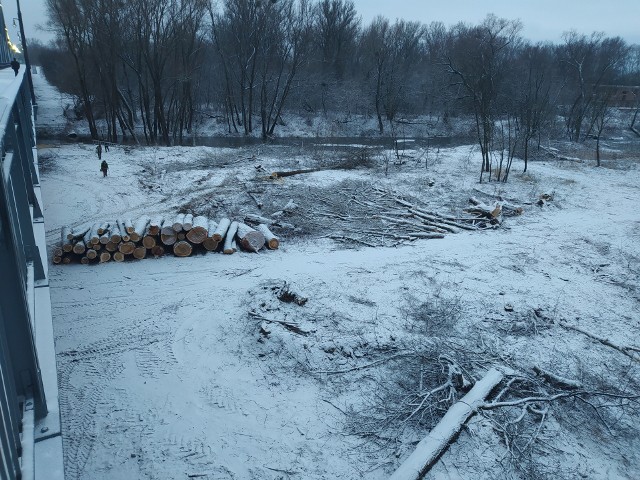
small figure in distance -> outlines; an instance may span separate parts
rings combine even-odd
[[[99,160],[101,159],[102,151],[102,146],[99,142],[96,148],[96,152]]]
[[[101,170],[103,174],[103,177],[106,177],[107,175],[108,168],[108,164],[105,159],[101,163],[100,171]]]
[[[16,77],[20,68],[20,64],[15,57],[14,57],[10,64],[15,73],[15,75]]]

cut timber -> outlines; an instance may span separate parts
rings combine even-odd
[[[243,223],[238,223],[236,235],[240,241],[240,244],[244,249],[258,253],[257,252],[265,245],[265,239],[264,235],[260,232],[254,229]]]
[[[117,250],[125,255],[131,255],[134,251],[136,249],[136,245],[134,242],[130,241],[128,242],[124,242],[120,243]]]
[[[185,241],[179,241],[174,244],[173,249],[174,255],[181,257],[185,257],[190,256],[193,250],[192,246],[189,242]]]
[[[203,243],[208,236],[209,221],[206,217],[202,216],[198,216],[193,219],[192,226],[187,233],[186,236],[189,241],[194,244],[199,244]]]
[[[122,253],[118,251],[113,253],[113,260],[117,262],[123,262],[125,258],[125,255]]]
[[[86,247],[83,241],[77,241],[73,246],[73,250],[72,248],[73,253],[80,255],[82,255],[86,252]]]
[[[223,252],[225,254],[232,254],[236,251],[234,238],[238,228],[238,222],[234,221],[230,225],[225,238]]]
[[[117,222],[120,230],[121,238],[122,236],[122,241],[127,242],[131,239],[126,226],[124,222],[119,220]]]
[[[213,234],[213,239],[219,242],[225,237],[229,228],[231,224],[231,220],[227,218],[223,218],[218,225],[215,230]]]
[[[470,392],[448,409],[446,414],[424,439],[420,441],[413,453],[406,459],[390,478],[390,480],[418,480],[423,478],[440,456],[444,452],[461,429],[465,422],[482,407],[491,391],[502,381],[503,374],[495,369],[490,369],[484,377],[476,383]]]
[[[278,249],[279,245],[279,239],[271,232],[266,224],[260,224],[255,228],[262,233],[265,239],[267,247],[270,249]]]
[[[183,224],[185,216],[184,214],[178,214],[175,218],[173,222],[172,227],[175,232],[181,232],[183,229]]]
[[[163,246],[161,245],[154,245],[156,246],[152,247],[151,252],[155,257],[160,257],[165,255],[165,250]]]
[[[97,251],[93,249],[88,249],[86,253],[86,257],[90,260],[97,258]]]
[[[89,243],[90,245],[94,245],[99,243],[100,235],[99,231],[100,227],[100,225],[98,224],[94,224],[91,229],[90,232],[89,239]]]
[[[173,234],[169,235],[167,234],[161,233],[160,237],[161,241],[164,245],[170,246],[174,244],[175,244],[178,239],[177,234],[174,230]]]
[[[99,243],[102,245],[106,245],[110,240],[110,230],[106,229],[104,232],[100,237],[99,239]]]
[[[186,238],[186,233],[183,231],[177,233],[177,240],[180,241],[184,241]]]
[[[54,255],[52,259],[52,262],[55,264],[59,264],[61,263],[63,258],[62,257],[61,255]]]
[[[108,222],[103,222],[105,223],[100,224],[97,231],[98,235],[102,235],[108,230],[110,225]]]
[[[91,246],[93,245],[91,241],[91,230],[89,230],[85,235],[81,241],[82,241],[87,249],[92,247]]]
[[[58,257],[62,257],[64,253],[64,250],[61,248],[59,247],[54,249],[53,255]]]
[[[203,247],[208,251],[215,251],[220,243],[213,238],[215,230],[216,232],[217,224],[214,220],[209,220],[208,231],[208,235],[206,239],[202,243]]]
[[[137,259],[143,259],[145,258],[147,253],[147,249],[143,246],[139,246],[134,249],[133,253],[133,257]]]
[[[73,242],[72,244],[73,237],[71,233],[71,228],[69,227],[63,227],[62,230],[62,244],[61,248],[62,248],[64,252],[71,252],[73,248]],[[71,235],[71,238],[68,237]]]
[[[65,264],[70,264],[71,262],[71,257],[69,256],[65,256],[64,258],[63,256],[62,263]]]
[[[84,256],[82,258],[81,256],[80,262],[81,264],[86,265],[90,263],[90,261],[88,257]]]
[[[113,252],[117,251],[119,242],[117,243],[109,241],[106,245],[105,243],[105,249],[109,252]]]
[[[142,217],[134,224],[134,230],[130,233],[131,241],[135,242],[139,242],[145,234],[148,225],[151,220],[147,217]]]
[[[114,222],[111,227],[109,233],[109,243],[113,243],[116,244],[122,241],[122,237],[120,229],[116,222]]]
[[[135,225],[131,219],[129,218],[128,218],[123,220],[124,230],[129,234],[133,233],[135,230]]]
[[[110,261],[111,259],[111,254],[108,252],[102,252],[99,257],[100,263],[104,263]]]
[[[162,217],[155,217],[150,220],[146,234],[149,235],[154,235],[154,236],[159,234],[163,221]]]
[[[90,230],[91,226],[88,226],[84,225],[86,226],[75,227],[70,233],[71,238],[67,237],[69,240],[76,241],[84,237],[86,233]]]
[[[175,235],[175,231],[173,229],[173,222],[169,220],[165,219],[160,229],[160,234],[169,235]]]
[[[194,218],[192,214],[185,214],[182,226],[183,231],[188,231],[192,229],[193,228],[193,224]]]
[[[155,235],[151,235],[147,233],[142,239],[142,244],[145,248],[150,249],[152,249],[157,244]]]

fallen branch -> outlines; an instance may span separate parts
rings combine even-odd
[[[586,336],[620,352],[632,359],[632,360],[640,362],[640,354],[636,352],[639,350],[635,347],[622,346],[614,343],[606,338],[600,337],[579,327],[569,324],[563,321],[558,322],[563,328],[575,331],[581,333]]]

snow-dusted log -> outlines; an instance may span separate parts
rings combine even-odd
[[[86,257],[90,260],[97,258],[97,251],[94,249],[88,249],[86,252]]]
[[[59,264],[62,263],[63,256],[61,255],[54,255],[52,258],[52,262],[55,264]]]
[[[133,233],[135,230],[135,225],[133,221],[129,218],[125,218],[122,222],[124,226],[124,230],[129,234]]]
[[[183,229],[183,224],[185,216],[185,214],[179,214],[174,218],[172,227],[175,232],[181,232]]]
[[[98,235],[102,235],[108,230],[110,225],[109,222],[104,222],[100,224],[97,231]]]
[[[165,254],[165,250],[163,246],[161,245],[155,245],[155,246],[151,248],[151,253],[156,257],[160,257],[164,255]]]
[[[124,221],[120,220],[117,220],[118,225],[120,230],[121,238],[122,236],[122,241],[127,242],[131,241],[129,240],[131,239]]]
[[[199,244],[203,243],[208,236],[209,221],[206,217],[202,216],[196,216],[192,222],[192,226],[187,233],[186,236],[189,241],[194,244]]]
[[[203,247],[208,251],[215,251],[220,243],[213,238],[213,236],[215,231],[217,227],[217,223],[213,220],[209,220],[208,229],[208,235],[202,243]]]
[[[84,254],[86,250],[86,246],[84,242],[83,242],[81,238],[80,240],[73,245],[72,252],[78,255],[82,255]]]
[[[88,257],[86,256],[82,256],[80,260],[80,263],[84,265],[86,265],[90,263],[90,261]]]
[[[150,220],[146,234],[149,235],[158,235],[160,232],[161,227],[163,222],[163,218],[161,217],[155,217]]]
[[[114,252],[112,256],[113,260],[117,262],[123,262],[125,258],[125,256],[122,252],[116,251],[118,252]]]
[[[263,247],[265,243],[265,239],[264,235],[260,232],[254,229],[243,223],[238,223],[237,230],[236,234],[240,242],[241,247],[245,249],[250,251],[257,252]]]
[[[278,249],[279,245],[279,239],[271,232],[266,224],[261,223],[255,228],[262,233],[265,239],[266,244],[269,249]]]
[[[104,263],[110,261],[111,259],[111,253],[107,252],[108,251],[104,251],[100,253],[99,259],[100,263]]]
[[[162,224],[161,228],[160,229],[160,234],[169,235],[175,235],[175,230],[173,230],[173,221],[168,219],[165,219]]]
[[[135,242],[139,242],[145,234],[150,221],[149,217],[140,217],[135,223],[133,232],[130,231],[131,241]]]
[[[169,246],[173,245],[178,241],[177,232],[173,231],[173,233],[172,234],[168,234],[162,233],[160,235],[161,242],[165,245]]]
[[[70,227],[63,227],[62,230],[62,248],[64,252],[71,252],[73,248],[73,242],[72,244],[73,237],[71,233],[71,231],[72,231]],[[71,238],[68,237],[71,235]]]
[[[122,236],[121,231],[117,223],[118,222],[113,222],[110,229],[109,234],[109,243],[114,243],[116,244],[122,241]]]
[[[150,249],[152,249],[157,243],[156,239],[156,235],[152,235],[148,232],[150,232],[150,227],[147,231],[147,233],[143,236],[142,240],[142,244],[145,248]]]
[[[99,243],[104,246],[105,245],[110,242],[110,230],[108,229],[106,229],[103,234],[99,237]]]
[[[258,215],[252,214],[246,214],[245,217],[245,222],[255,223],[260,224],[260,223],[268,225],[275,223],[276,222],[272,219]]]
[[[230,225],[227,231],[224,243],[223,254],[232,254],[236,252],[235,241],[235,237],[238,227],[238,222],[234,221]]]
[[[232,222],[229,218],[223,218],[219,223],[216,228],[213,234],[213,239],[219,242],[225,237]]]
[[[137,259],[143,259],[145,258],[147,253],[147,249],[143,246],[139,246],[134,249],[133,253],[133,257]]]
[[[413,453],[406,459],[390,478],[390,480],[417,480],[422,479],[442,453],[446,449],[468,419],[484,404],[487,397],[491,392],[502,380],[503,374],[495,369],[490,369],[484,377],[476,383],[472,389],[460,400],[450,407],[446,414],[424,439],[420,441]]]
[[[94,245],[99,243],[100,236],[99,232],[100,226],[100,224],[95,223],[91,228],[89,236],[89,241],[87,246],[89,247],[89,245]]]
[[[186,232],[187,232],[193,228],[193,224],[194,218],[192,214],[185,214],[182,225],[182,229]]]
[[[125,255],[131,255],[134,251],[136,248],[136,244],[131,241],[127,241],[129,242],[124,242],[120,243],[117,250]]]
[[[91,226],[92,225],[85,225],[83,226],[75,227],[69,232],[68,233],[67,237],[69,240],[76,241],[84,237],[86,233],[90,230]]]
[[[173,246],[173,251],[175,256],[181,257],[185,257],[190,256],[193,250],[192,246],[189,242],[185,241],[177,241]]]
[[[113,252],[117,251],[119,243],[117,243],[109,241],[106,245],[105,243],[105,249],[109,252]]]

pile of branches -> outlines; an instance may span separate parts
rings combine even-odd
[[[421,239],[441,239],[448,234],[468,230],[493,229],[499,227],[504,216],[522,214],[522,208],[503,202],[496,202],[490,205],[480,202],[473,198],[469,200],[472,206],[459,215],[450,215],[432,210],[414,200],[409,199],[394,192],[366,184],[356,184],[346,183],[340,188],[333,189],[332,194],[309,192],[306,198],[307,203],[302,210],[306,220],[311,220],[324,236],[349,245],[359,244],[372,247],[395,246]]]
[[[53,264],[85,263],[102,263],[112,261],[121,262],[127,259],[143,259],[149,256],[160,257],[170,252],[179,257],[187,257],[198,251],[232,254],[240,249],[256,253],[265,246],[269,249],[278,249],[279,239],[270,230],[267,224],[258,224],[254,228],[242,222],[223,218],[218,222],[202,216],[194,216],[190,214],[179,214],[173,217],[157,218],[142,217],[135,222],[128,220],[118,220],[73,228],[66,227],[62,229],[61,245],[53,251]]]

